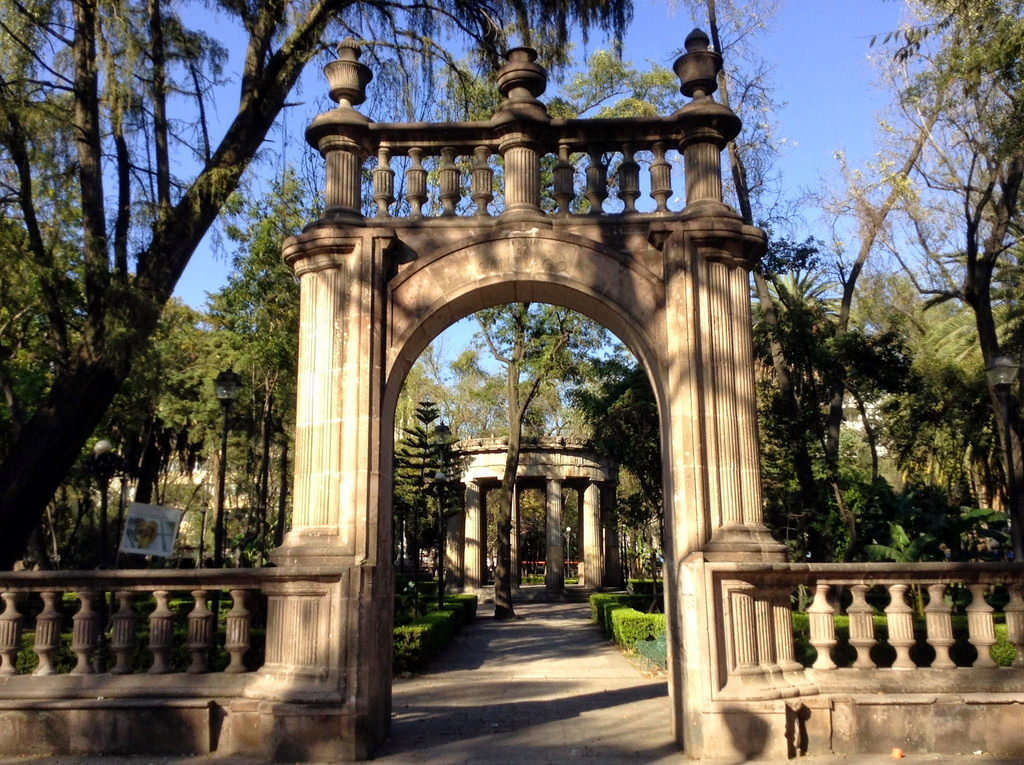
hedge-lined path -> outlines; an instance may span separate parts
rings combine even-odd
[[[392,763],[551,763],[579,759],[592,763],[682,762],[671,735],[666,679],[647,676],[631,664],[600,632],[590,620],[589,604],[581,602],[516,602],[516,621],[495,622],[492,604],[482,604],[475,623],[468,625],[426,672],[411,678],[396,678],[393,684],[392,738],[378,752],[375,760]]]

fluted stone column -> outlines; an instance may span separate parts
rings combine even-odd
[[[582,542],[583,574],[581,583],[585,588],[594,589],[601,585],[602,555],[600,528],[600,491],[598,485],[589,481],[582,491]]]
[[[485,547],[486,543],[483,507],[485,496],[483,488],[475,481],[467,481],[465,493],[465,513],[464,578],[463,585],[466,590],[472,592],[481,589],[486,582],[484,567],[486,555]]]
[[[545,569],[545,581],[546,589],[550,591],[561,591],[564,587],[565,576],[564,565],[564,552],[562,532],[563,505],[562,498],[562,484],[560,479],[548,479],[546,483],[546,531],[547,545]]]

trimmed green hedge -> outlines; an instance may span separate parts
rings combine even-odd
[[[614,641],[627,650],[632,650],[637,642],[652,640],[665,633],[666,626],[664,614],[652,614],[642,613],[632,608],[622,607],[611,612],[612,634]]]
[[[645,611],[650,604],[650,595],[632,595],[620,593],[595,593],[590,596],[591,620],[600,625],[605,636],[613,637],[613,627],[610,615],[616,610],[622,608],[632,608]]]
[[[477,607],[477,596],[468,594],[460,594],[446,597],[446,608],[429,612],[408,624],[395,627],[393,631],[393,672],[397,674],[421,670],[450,643],[461,626],[475,619]]]
[[[478,599],[477,595],[462,593],[446,595],[445,602],[447,607],[457,606],[461,607],[464,613],[463,623],[467,624],[475,620],[478,606]]]

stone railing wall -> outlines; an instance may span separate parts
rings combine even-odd
[[[485,132],[477,125],[451,125],[451,132],[444,137],[450,142],[441,148],[406,143],[396,129],[383,125],[371,126],[371,134],[381,136],[373,156],[364,162],[364,176],[373,179],[363,191],[363,213],[382,219],[407,218],[495,217],[495,212],[504,210],[518,180],[537,191],[527,195],[527,209],[553,215],[625,215],[677,211],[682,208],[682,190],[673,189],[673,166],[681,176],[682,163],[671,134],[678,131],[667,121],[653,119],[647,129],[657,137],[638,142],[635,134],[623,142],[614,120],[607,120],[607,129],[596,132],[593,120],[579,122],[588,130],[577,129],[571,121],[559,120],[547,125],[541,142],[527,149],[528,157],[520,178],[510,177],[492,129]],[[651,197],[638,208],[637,203],[642,194]],[[459,141],[459,133],[468,134]]]
[[[1024,690],[1024,567],[1007,564],[878,564],[712,564],[727,639],[719,673],[722,698],[749,697],[773,698],[831,692],[984,692]],[[808,668],[796,660],[792,611],[800,587],[806,588],[809,642],[817,654]],[[1011,667],[998,667],[990,651],[997,641],[996,624],[1006,625],[1006,641],[1016,650]],[[845,616],[842,641],[836,632],[838,616]],[[841,656],[849,666],[839,667],[835,657]]]
[[[211,672],[210,658],[215,648],[223,648],[228,658],[223,674],[238,675],[259,668],[242,660],[252,644],[253,613],[267,614],[263,592],[267,584],[306,579],[301,572],[272,569],[200,570],[51,571],[0,573],[0,598],[4,602],[0,620],[0,691],[23,687],[26,682],[59,673],[57,657],[64,637],[75,658],[70,675],[108,677],[143,672],[150,676],[175,673],[200,675]],[[16,658],[23,645],[22,633],[32,633],[31,646],[38,661],[30,679],[19,673]],[[171,653],[187,647],[189,658],[187,666],[172,667]],[[175,640],[175,621],[186,629],[186,646]],[[221,609],[221,621],[216,623],[213,608],[216,603],[231,605]],[[139,658],[139,650],[149,655]]]
[[[324,68],[338,107],[320,115],[307,128],[306,140],[323,154],[326,167],[326,216],[375,217],[395,226],[395,219],[425,220],[439,217],[447,223],[464,216],[478,226],[487,218],[600,217],[611,214],[618,220],[639,214],[659,215],[701,202],[722,203],[720,152],[741,126],[736,115],[710,97],[722,58],[708,49],[707,37],[696,31],[686,39],[687,53],[675,63],[682,93],[694,99],[671,115],[614,119],[553,119],[538,97],[544,92],[547,74],[530,48],[513,49],[497,80],[503,99],[492,117],[482,121],[439,123],[373,123],[353,108],[362,101],[373,72],[359,61],[359,45],[350,40],[339,45],[339,58]],[[673,167],[684,170],[685,188],[673,189]],[[641,194],[651,197],[638,207]]]

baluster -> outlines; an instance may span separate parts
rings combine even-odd
[[[810,642],[817,652],[817,657],[812,667],[819,670],[834,670],[836,666],[830,655],[831,648],[837,643],[834,620],[835,609],[828,601],[828,594],[831,588],[829,584],[816,584],[815,595],[812,603],[807,610],[809,618]]]
[[[0,675],[12,675],[17,673],[17,656],[19,651],[23,621],[23,616],[17,611],[17,593],[11,592],[5,592],[0,595],[4,603],[4,610],[0,617]]]
[[[36,618],[34,651],[38,658],[38,665],[33,674],[41,676],[54,674],[56,670],[54,663],[60,642],[61,629],[63,618],[55,604],[58,593],[50,591],[40,593],[44,606],[43,610]]]
[[[389,206],[395,201],[394,192],[394,180],[395,172],[390,166],[390,152],[387,148],[379,147],[378,152],[378,163],[376,168],[373,172],[374,198],[377,208],[377,216],[383,218],[389,217]]]
[[[606,175],[607,167],[602,161],[602,152],[592,149],[589,154],[590,161],[586,170],[586,190],[585,195],[590,204],[589,215],[599,215],[603,213],[603,203],[607,195],[607,179]]]
[[[414,147],[409,149],[408,153],[412,163],[406,173],[406,181],[407,189],[406,196],[410,204],[412,217],[423,217],[422,207],[427,198],[426,185],[427,173],[422,164],[423,149]]]
[[[927,636],[928,643],[935,650],[935,658],[930,666],[937,669],[950,669],[956,666],[950,657],[949,652],[950,648],[954,643],[951,614],[951,606],[945,603],[945,595],[946,585],[942,583],[928,584],[929,601],[925,609]]]
[[[487,146],[479,146],[474,149],[474,164],[472,174],[472,198],[476,206],[476,216],[490,216],[488,206],[493,198],[493,171],[489,164],[490,150]]]
[[[502,137],[499,149],[505,161],[504,181],[505,209],[502,215],[515,215],[525,213],[534,213],[540,210],[540,178],[539,155],[537,145],[523,133],[514,133]]]
[[[71,670],[71,674],[92,674],[94,670],[91,660],[99,644],[99,614],[92,610],[92,600],[94,593],[82,591],[77,593],[81,605],[72,620],[73,626],[72,650],[76,657],[76,666]]]
[[[869,669],[875,666],[870,656],[870,650],[875,645],[874,622],[874,609],[866,602],[866,594],[869,588],[867,584],[858,584],[851,587],[852,601],[847,610],[849,622],[850,645],[856,649],[856,659],[853,666],[858,669]]]
[[[737,587],[729,592],[732,620],[732,636],[734,647],[735,672],[748,674],[756,670],[758,663],[758,640],[754,599],[750,593],[754,590],[748,583],[737,583]]]
[[[790,601],[790,592],[785,589],[779,589],[774,594],[772,605],[772,616],[774,623],[775,648],[778,662],[784,672],[802,671],[803,667],[795,660],[795,653],[792,622],[793,616]]]
[[[652,149],[655,158],[650,167],[651,185],[651,196],[655,200],[657,212],[667,211],[667,201],[671,193],[671,168],[665,157],[666,150],[664,142],[654,142]]]
[[[136,628],[137,618],[133,607],[134,601],[134,593],[127,591],[118,591],[117,595],[119,606],[118,610],[112,618],[111,650],[115,657],[115,664],[111,670],[111,674],[128,674],[132,673],[131,658],[137,643]]]
[[[972,666],[988,668],[997,666],[991,656],[990,649],[996,642],[994,627],[994,609],[984,600],[985,584],[967,584],[972,596],[971,604],[966,608],[968,618],[969,638],[972,645],[977,649],[978,658]]]
[[[1008,635],[1008,641],[1016,648],[1016,655],[1012,667],[1024,667],[1024,599],[1021,598],[1021,585],[1012,585],[1008,587],[1010,599],[1004,609]]]
[[[208,671],[209,654],[214,642],[215,618],[207,603],[207,591],[200,589],[190,591],[194,601],[194,606],[188,617],[188,647],[191,654],[191,663],[187,670],[188,673],[204,673]]]
[[[455,147],[442,147],[441,154],[442,160],[438,176],[439,194],[442,205],[442,216],[448,217],[456,215],[456,205],[461,197],[459,185],[459,171],[454,161],[455,157]]]
[[[245,605],[246,590],[235,589],[230,591],[232,599],[232,607],[226,616],[226,636],[225,647],[230,656],[230,663],[225,670],[226,673],[241,673],[246,671],[243,661],[243,657],[250,645],[251,614]]]
[[[567,144],[560,143],[558,149],[558,160],[554,169],[553,196],[558,206],[558,214],[569,214],[571,203],[574,197],[574,185],[575,169],[569,161],[569,148]]]
[[[906,603],[905,594],[908,588],[907,584],[893,584],[888,587],[890,598],[890,603],[885,609],[888,625],[888,642],[895,648],[897,656],[892,666],[893,669],[914,669],[915,665],[910,656],[910,647],[914,645],[913,618],[913,609]]]
[[[623,148],[623,160],[619,167],[618,173],[619,177],[619,196],[624,205],[624,213],[636,212],[635,201],[640,196],[639,175],[639,166],[634,157],[634,150],[632,144],[625,144]]]
[[[169,592],[157,589],[153,594],[156,601],[156,606],[149,618],[150,635],[149,646],[154,661],[148,671],[149,674],[163,674],[169,672],[169,654],[173,641],[173,613],[169,607]]]

